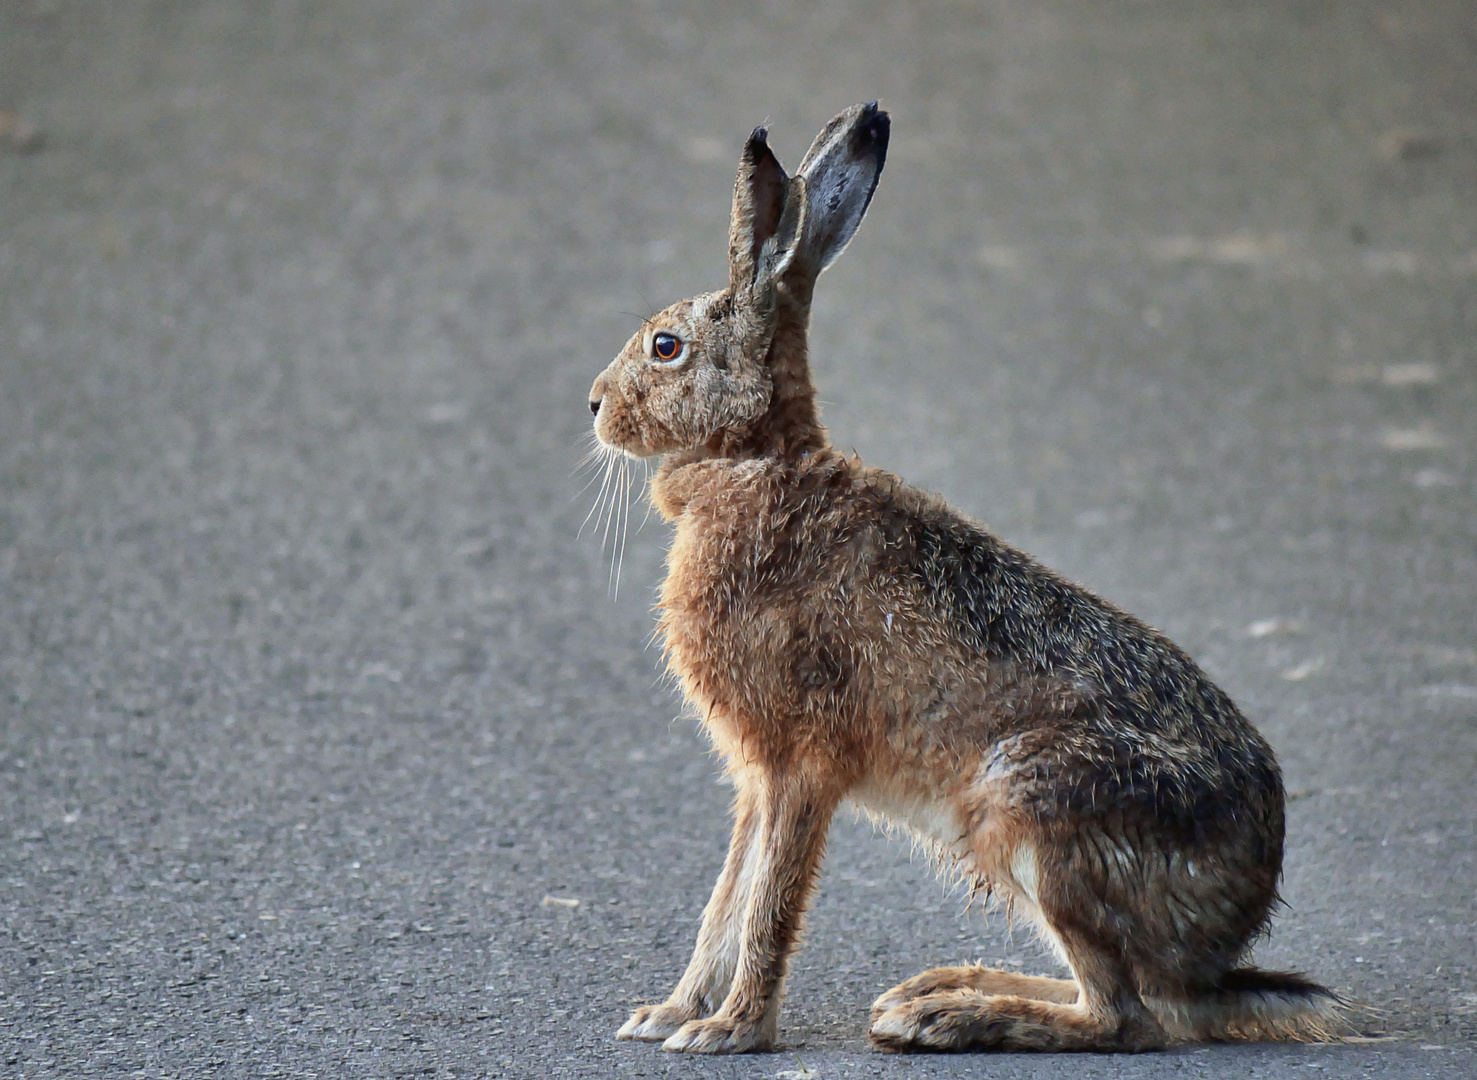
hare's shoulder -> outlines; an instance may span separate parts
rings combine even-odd
[[[1000,585],[1005,577],[1027,591],[1049,591],[1065,583],[931,494],[911,486],[889,472],[864,466],[859,459],[828,451],[797,460],[708,458],[664,467],[652,481],[653,503],[676,528],[669,558],[669,587],[678,584],[694,595],[712,589],[756,595],[782,590],[864,598],[869,594],[907,592],[916,604],[935,608],[959,605],[958,590]]]

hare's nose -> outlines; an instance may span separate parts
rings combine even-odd
[[[589,403],[592,415],[598,415],[606,389],[607,383],[606,374],[602,373],[595,380],[591,388],[589,396]]]

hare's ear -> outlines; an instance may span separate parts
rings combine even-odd
[[[796,175],[805,182],[804,228],[797,259],[811,274],[819,274],[842,252],[856,231],[867,210],[885,162],[890,130],[890,117],[873,102],[850,107],[832,119],[814,140]]]
[[[803,182],[788,177],[767,143],[767,129],[758,126],[745,144],[735,183],[729,241],[730,271],[730,291],[736,295],[757,285],[772,284],[787,267],[794,254],[804,212]]]

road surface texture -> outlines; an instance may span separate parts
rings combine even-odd
[[[1470,2],[1011,0],[839,3],[303,0],[9,0],[0,12],[0,323],[0,1073],[8,1077],[768,1077],[804,1066],[824,1080],[845,1077],[1470,1077],[1477,1073],[1477,799],[1477,17]],[[1140,1057],[881,1057],[865,1045],[872,996],[927,965],[975,960],[1055,972],[1026,935],[965,906],[908,847],[842,815],[782,1019],[783,1051],[738,1059],[694,1059],[612,1039],[630,1007],[662,996],[680,973],[726,842],[726,789],[648,642],[666,532],[636,508],[615,598],[599,535],[580,538],[590,382],[648,310],[722,283],[731,174],[748,129],[765,119],[791,165],[833,112],[876,96],[893,112],[894,141],[869,221],[817,293],[816,372],[836,442],[926,487],[1177,639],[1239,700],[1280,753],[1290,794],[1283,909],[1257,961],[1310,972],[1371,1009],[1350,1045],[1191,1048]]]

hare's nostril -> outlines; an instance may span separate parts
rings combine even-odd
[[[601,405],[601,399],[590,400],[589,404],[592,415],[598,415]]]

